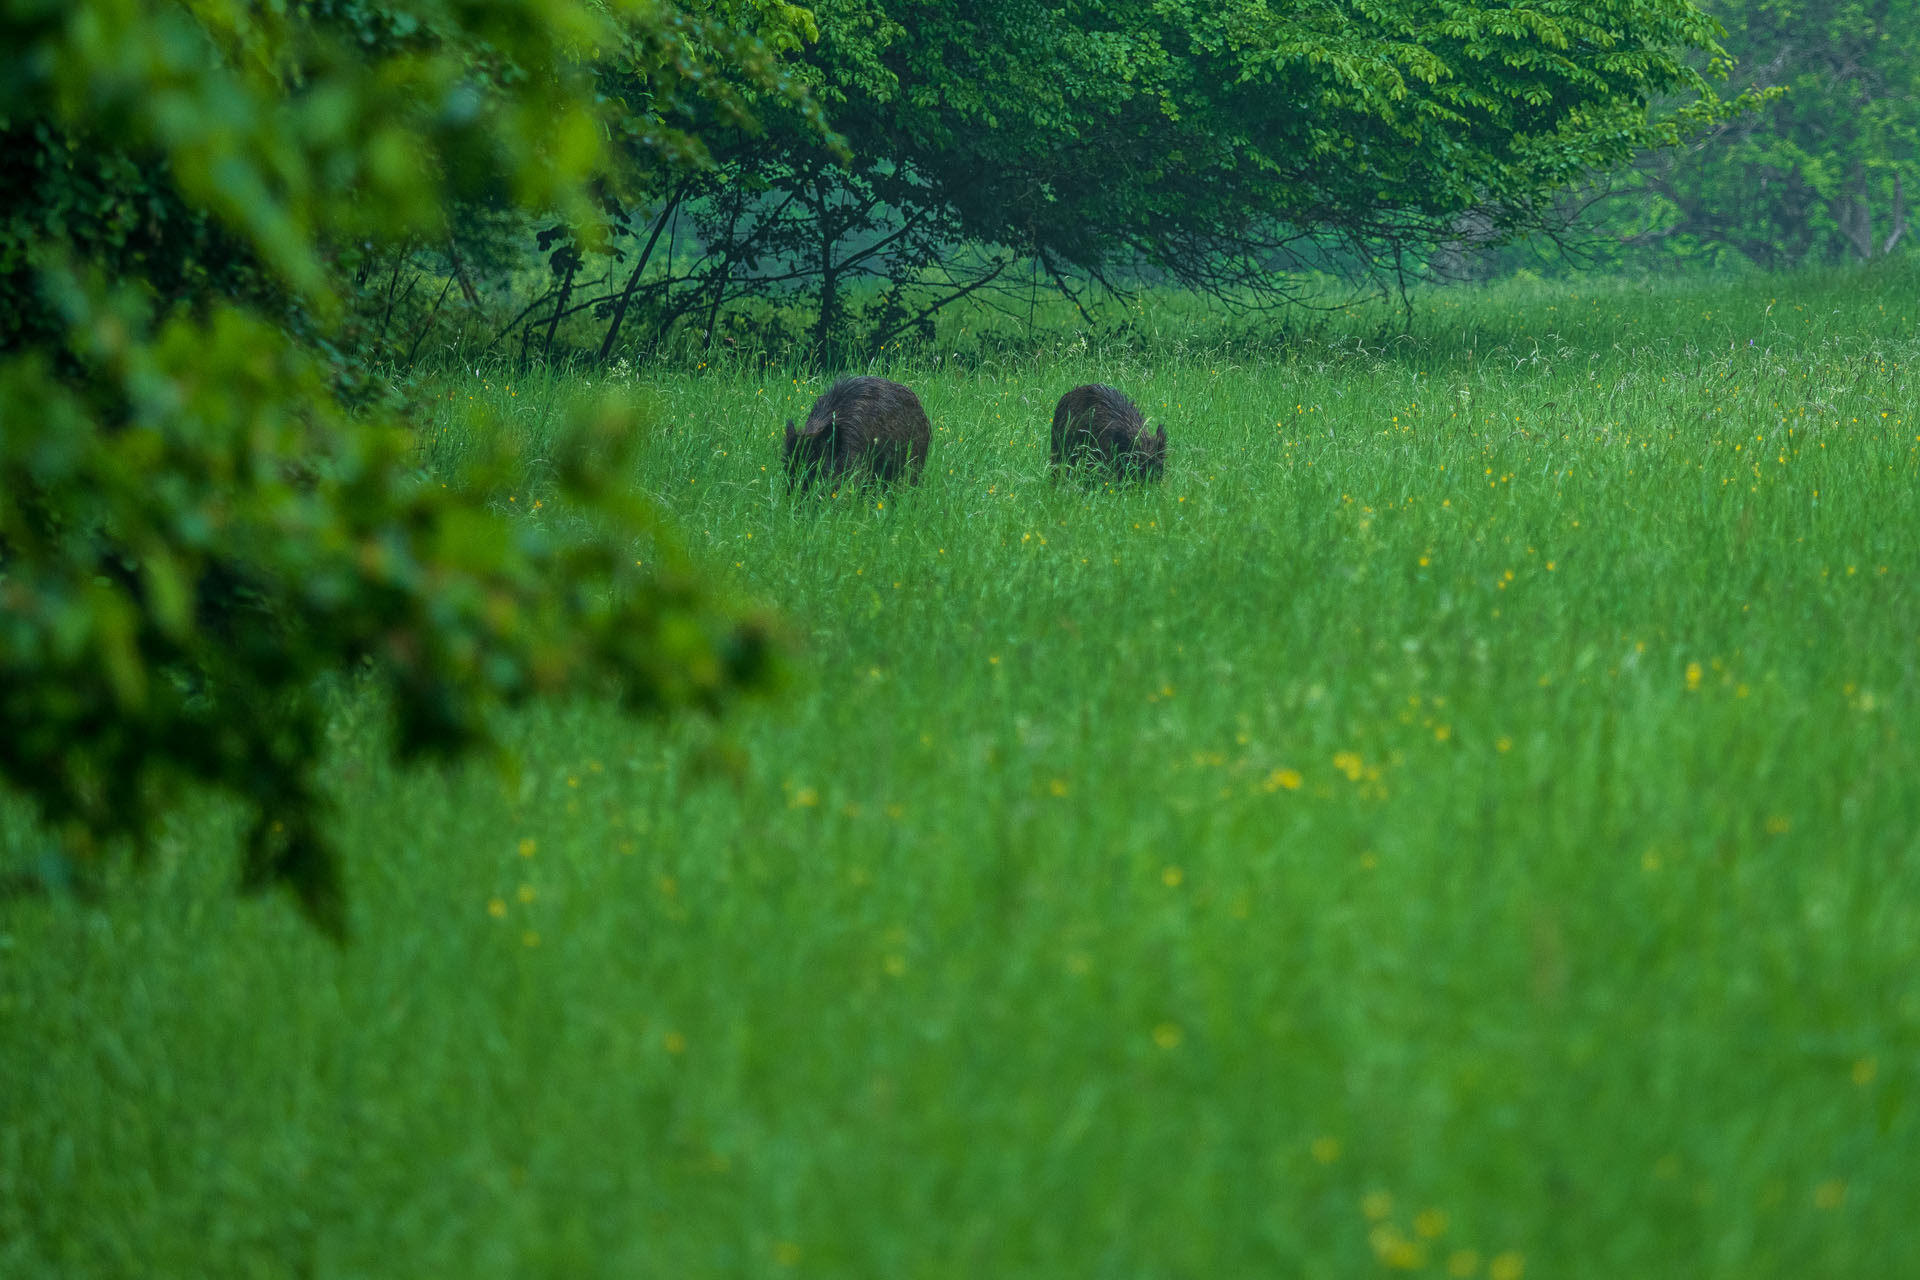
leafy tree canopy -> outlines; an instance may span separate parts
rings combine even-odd
[[[1161,267],[1199,284],[1217,278],[1218,262],[1304,234],[1331,234],[1368,249],[1434,240],[1470,210],[1517,231],[1532,225],[1558,189],[1729,111],[1688,57],[1716,55],[1716,24],[1686,0],[1529,0],[1501,5],[1450,0],[1113,0],[1096,4],[1012,0],[988,10],[953,0],[825,0],[815,7],[823,39],[803,54],[812,88],[860,161],[906,171],[930,199],[951,205],[968,237],[1046,254],[1093,272],[1130,259]],[[804,130],[784,135],[827,165]]]

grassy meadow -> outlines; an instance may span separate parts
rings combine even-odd
[[[1905,273],[1517,287],[1423,295],[1408,337],[1361,313],[1264,340],[1253,323],[1149,306],[1120,336],[950,334],[876,369],[916,386],[935,426],[931,463],[918,489],[789,497],[777,437],[826,385],[817,373],[751,364],[454,379],[422,434],[430,468],[464,449],[462,396],[502,405],[533,447],[517,511],[551,520],[537,446],[560,404],[612,391],[648,404],[656,425],[636,473],[714,574],[779,613],[798,650],[787,689],[719,723],[633,724],[591,704],[541,708],[505,727],[517,763],[395,774],[378,765],[379,709],[343,691],[329,773],[349,851],[355,940],[336,950],[280,903],[232,895],[234,814],[204,803],[176,823],[157,862],[94,905],[67,898],[0,902],[0,1276],[1239,1277],[1886,1277],[1915,1274],[1920,1136],[1920,275]],[[1124,387],[1171,436],[1164,483],[1116,489],[1050,481],[1045,456],[1053,400],[1087,380]],[[27,861],[37,837],[15,816],[0,825],[0,860]]]

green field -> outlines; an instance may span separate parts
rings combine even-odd
[[[425,433],[429,465],[461,452],[462,395],[503,404],[533,447],[514,510],[550,521],[537,448],[561,401],[613,390],[650,403],[658,422],[634,483],[661,496],[697,557],[781,616],[798,652],[786,690],[720,723],[635,724],[589,704],[525,713],[505,728],[518,763],[391,775],[379,761],[379,708],[342,693],[329,772],[348,847],[355,939],[336,950],[281,903],[232,895],[234,814],[202,803],[98,905],[62,898],[0,902],[0,1276],[1351,1277],[1403,1269],[1463,1277],[1893,1277],[1920,1274],[1920,843],[1920,278],[1910,272],[1662,284],[1590,284],[1427,295],[1405,339],[1363,314],[1265,341],[1245,322],[1151,309],[1113,339],[951,336],[884,369],[918,388],[936,430],[922,487],[790,498],[779,475],[777,434],[826,384],[817,374],[748,367],[459,380]],[[1172,438],[1165,482],[1113,491],[1047,479],[1047,418],[1061,391],[1097,379],[1127,388]],[[17,813],[0,828],[0,859],[19,866],[39,847]]]

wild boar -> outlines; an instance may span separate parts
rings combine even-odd
[[[1051,465],[1054,469],[1088,462],[1118,478],[1158,478],[1164,475],[1167,441],[1164,425],[1155,433],[1149,433],[1140,410],[1121,392],[1107,385],[1089,384],[1071,390],[1059,400],[1052,419]]]
[[[855,376],[838,381],[814,403],[803,426],[797,430],[790,419],[787,424],[783,455],[790,488],[804,488],[818,477],[833,485],[864,472],[884,481],[905,475],[910,483],[917,483],[929,452],[931,433],[928,417],[913,390],[899,383],[873,376]]]

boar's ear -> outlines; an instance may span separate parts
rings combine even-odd
[[[787,446],[791,448],[797,440],[797,433],[793,422],[790,418],[786,423],[785,436],[785,441]]]
[[[1157,435],[1157,439],[1162,448],[1166,444],[1167,438],[1167,433],[1163,424],[1158,428]]]

